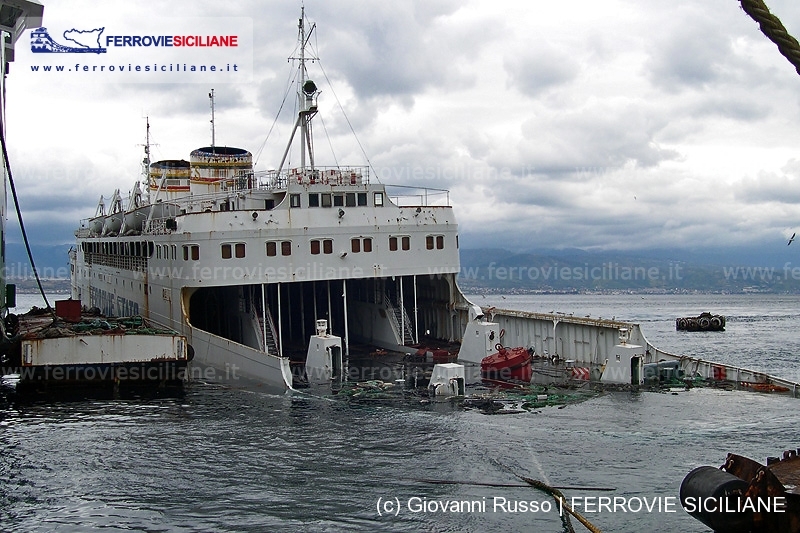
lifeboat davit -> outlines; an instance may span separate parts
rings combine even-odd
[[[505,381],[513,381],[530,382],[532,377],[532,356],[525,347],[508,348],[499,343],[494,347],[499,351],[481,360],[481,375],[483,379]]]

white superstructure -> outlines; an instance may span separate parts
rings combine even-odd
[[[310,150],[311,120],[316,112],[317,87],[305,77],[305,63],[301,59],[300,106],[296,127],[301,145],[301,166],[254,173],[250,151],[232,147],[210,146],[192,150],[189,160],[159,161],[148,165],[146,195],[137,183],[127,200],[116,193],[108,204],[76,231],[77,245],[71,256],[73,298],[110,316],[139,314],[184,333],[196,350],[196,362],[224,370],[236,368],[240,375],[283,386],[292,386],[290,358],[301,363],[317,320],[326,319],[333,334],[342,338],[345,358],[353,342],[392,348],[416,343],[425,333],[442,340],[459,339],[464,326],[452,312],[458,293],[454,279],[459,267],[457,223],[446,191],[393,189],[375,181],[367,167],[316,167]],[[301,18],[300,35],[307,38]]]

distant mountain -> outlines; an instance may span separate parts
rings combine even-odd
[[[544,250],[533,252],[513,252],[502,249],[462,249],[461,254],[461,269],[458,283],[463,289],[511,292],[539,291],[558,292],[608,291],[666,292],[763,292],[800,293],[800,265],[786,260],[786,252],[772,254],[748,255],[731,251],[703,254],[682,250],[661,250],[626,252],[592,252],[578,249]]]
[[[69,278],[69,267],[68,252],[72,245],[67,244],[59,245],[40,245],[32,244],[31,249],[40,277],[49,279],[58,278],[64,279]],[[24,244],[20,243],[6,243],[6,273],[9,278],[22,279],[32,277],[33,273]]]

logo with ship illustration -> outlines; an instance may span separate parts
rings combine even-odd
[[[104,27],[90,30],[84,30],[72,29],[64,31],[63,37],[72,44],[68,45],[63,45],[55,41],[49,34],[47,28],[41,27],[31,31],[31,52],[36,53],[106,53],[108,50],[100,45],[100,41],[101,35],[105,29]]]

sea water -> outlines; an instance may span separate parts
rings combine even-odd
[[[314,531],[564,531],[557,504],[548,494],[522,484],[517,475],[568,488],[561,491],[589,521],[605,532],[641,531],[700,532],[708,530],[679,507],[678,494],[681,481],[696,465],[720,466],[730,451],[758,460],[800,446],[800,400],[778,395],[700,388],[687,391],[606,393],[582,403],[507,415],[488,415],[447,402],[353,403],[271,393],[249,385],[238,388],[194,382],[180,395],[117,400],[14,402],[0,399],[0,529],[7,531]],[[800,297],[763,295],[598,296],[472,295],[474,303],[535,311],[556,311],[639,322],[650,343],[672,352],[749,366],[797,381]],[[675,332],[674,318],[706,311],[728,316],[726,332]],[[602,507],[600,496],[621,503],[615,508]],[[433,480],[455,481],[461,484],[434,484]],[[576,532],[584,527],[572,519]]]

